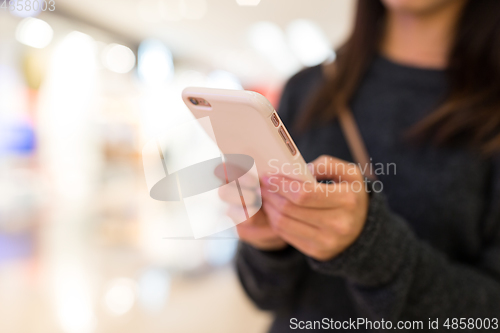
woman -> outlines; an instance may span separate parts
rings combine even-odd
[[[382,321],[389,321],[392,329],[448,329],[499,330],[500,298],[500,161],[497,157],[500,145],[500,0],[359,0],[353,34],[338,52],[334,74],[328,78],[320,66],[299,72],[286,85],[280,106],[281,119],[289,127],[304,158],[313,162],[313,166],[337,165],[352,158],[336,117],[338,110],[345,106],[350,107],[373,163],[395,164],[396,168],[379,170],[377,177],[383,185],[383,192],[355,191],[348,185],[363,180],[361,172],[339,174],[337,168],[326,168],[327,172],[314,171],[323,179],[343,180],[343,185],[323,183],[321,191],[305,186],[296,192],[290,189],[287,175],[262,180],[263,210],[238,227],[241,242],[237,259],[237,268],[243,287],[256,305],[276,314],[270,332],[309,331],[332,328],[361,331],[381,329]]]

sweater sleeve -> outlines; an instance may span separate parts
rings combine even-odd
[[[290,246],[283,250],[277,251],[262,251],[240,241],[236,261],[236,265],[238,276],[246,293],[260,309],[267,310],[278,310],[292,303],[294,292],[305,272],[308,268],[305,256]]]
[[[372,193],[366,225],[357,241],[339,256],[327,262],[320,262],[308,257],[308,262],[313,270],[328,275],[344,277],[347,281],[358,308],[367,316],[373,320],[422,320],[426,326],[429,318],[439,320],[441,330],[445,329],[442,325],[447,318],[500,318],[500,234],[498,208],[498,194],[494,196],[490,217],[490,240],[484,248],[481,260],[472,266],[454,262],[415,236],[405,220],[390,210],[382,193]],[[495,183],[496,191],[500,189],[498,178]]]

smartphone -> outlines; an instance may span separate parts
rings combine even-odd
[[[315,181],[295,144],[271,103],[261,94],[251,91],[188,87],[183,90],[182,97],[184,102],[196,119],[209,117],[219,149],[224,154],[244,154],[253,158],[258,171],[259,177],[281,174],[302,181]]]

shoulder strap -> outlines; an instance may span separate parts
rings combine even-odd
[[[369,155],[360,132],[355,119],[351,111],[347,105],[338,111],[339,122],[344,136],[345,138],[354,161],[359,164],[361,168],[365,170],[364,176],[372,180],[378,179],[377,178],[372,169],[370,166],[370,160]],[[334,75],[334,63],[330,63],[322,65],[323,73],[327,78]]]

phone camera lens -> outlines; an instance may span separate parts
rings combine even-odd
[[[189,98],[190,102],[194,105],[198,105],[199,103],[197,99],[195,98]]]

